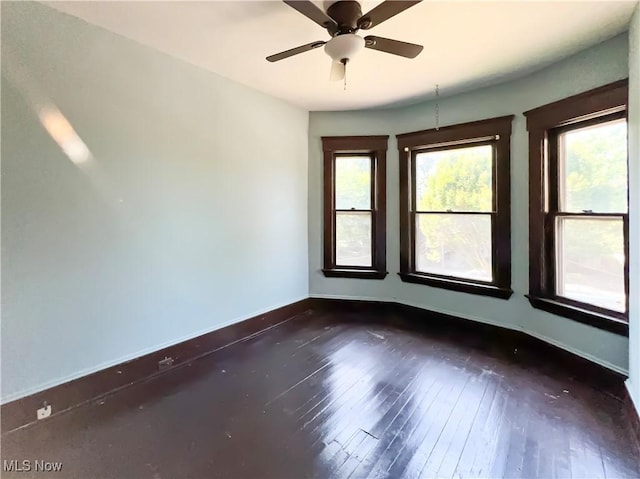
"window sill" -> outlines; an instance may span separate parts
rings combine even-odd
[[[388,274],[388,272],[384,271],[361,269],[322,269],[323,274],[327,277],[336,278],[344,278],[367,279],[374,279],[383,280]]]
[[[575,306],[567,304],[557,300],[546,298],[537,297],[529,295],[525,295],[533,307],[547,312],[568,318],[606,331],[625,336],[629,336],[629,327],[628,322],[617,317],[591,311]]]
[[[426,285],[466,293],[493,297],[503,299],[509,299],[513,292],[510,288],[503,288],[493,285],[468,282],[463,280],[447,279],[415,273],[398,273],[404,283],[405,282]]]

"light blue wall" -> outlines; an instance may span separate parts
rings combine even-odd
[[[308,296],[307,243],[307,181],[308,113],[290,105],[38,4],[2,1],[2,358],[2,402],[13,399]],[[93,160],[75,165],[47,133],[37,118],[44,108],[58,108],[91,152]]]
[[[309,267],[311,296],[320,297],[368,298],[397,301],[484,322],[495,323],[509,328],[520,329],[619,371],[626,372],[628,365],[628,339],[566,319],[534,310],[523,295],[528,292],[528,146],[524,111],[626,77],[628,73],[628,44],[626,33],[521,79],[443,99],[440,103],[441,126],[512,114],[517,114],[513,125],[512,148],[512,262],[514,295],[509,301],[471,295],[420,285],[402,283],[396,274],[399,270],[398,157],[394,135],[434,127],[434,102],[428,102],[401,109],[344,112],[311,112],[310,117],[309,150]],[[321,135],[376,135],[391,134],[387,158],[387,262],[389,274],[385,281],[326,278],[322,275],[322,168]]]
[[[629,378],[628,387],[640,415],[640,250],[638,246],[640,242],[640,4],[638,4],[631,22],[629,34],[629,146],[630,172],[630,231],[630,244],[636,246],[631,248],[630,257],[630,301]]]

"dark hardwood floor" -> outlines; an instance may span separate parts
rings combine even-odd
[[[536,477],[611,478],[640,477],[640,450],[632,435],[615,390],[577,377],[569,368],[533,351],[514,351],[455,330],[408,331],[387,321],[390,313],[374,314],[316,311],[291,320],[252,338],[104,398],[2,437],[2,460],[31,460],[32,472],[4,473],[2,477],[135,478],[223,477],[326,478],[419,478]],[[48,474],[34,472],[35,460],[62,462],[62,471]]]

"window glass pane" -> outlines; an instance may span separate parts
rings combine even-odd
[[[558,264],[556,285],[557,295],[620,312],[625,312],[624,271],[624,254],[623,221],[618,218],[565,218],[557,219],[557,260]]]
[[[560,211],[581,212],[586,209],[595,212],[627,212],[627,126],[625,120],[619,120],[574,130],[561,134],[559,139],[560,181]]]
[[[493,198],[492,185],[492,178],[493,172],[492,165],[493,147],[488,145],[450,149],[441,151],[417,153],[415,160],[416,190],[416,211],[492,211]]]
[[[335,187],[336,209],[371,209],[371,158],[363,156],[347,157],[339,156],[335,158]]]
[[[341,266],[355,266],[372,267],[372,228],[371,213],[365,212],[358,213],[336,212],[336,265]]]
[[[416,214],[415,253],[415,267],[417,272],[431,273],[485,281],[492,281],[491,220],[491,215],[437,214]]]

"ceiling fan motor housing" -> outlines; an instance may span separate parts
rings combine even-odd
[[[359,2],[351,0],[343,0],[332,3],[327,9],[327,15],[335,21],[338,25],[338,31],[336,35],[348,33],[355,33],[360,27],[358,24],[358,20],[362,15],[361,7]]]

